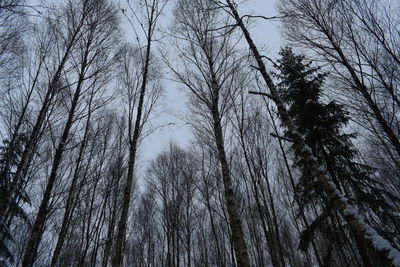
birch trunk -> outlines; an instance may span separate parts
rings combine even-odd
[[[149,20],[150,22],[147,31],[147,40],[145,58],[142,81],[136,118],[134,128],[133,137],[129,136],[130,139],[129,144],[130,148],[129,153],[129,157],[127,179],[123,195],[123,199],[121,216],[119,221],[118,228],[115,252],[112,261],[112,266],[115,267],[121,266],[123,262],[123,252],[125,244],[126,226],[131,198],[134,175],[134,171],[136,156],[142,125],[142,117],[144,101],[146,90],[149,70],[151,46],[152,39],[151,38],[154,25],[153,24],[155,12],[155,8],[152,8]],[[129,127],[131,127],[131,123],[129,123]]]
[[[348,202],[348,201],[338,190],[333,182],[325,175],[316,159],[312,154],[311,150],[305,143],[302,136],[301,136],[280,99],[276,86],[267,72],[262,57],[254,43],[247,29],[237,11],[236,7],[231,0],[226,1],[233,17],[242,31],[251,51],[257,63],[259,71],[270,91],[270,97],[275,103],[282,122],[287,128],[289,135],[293,140],[295,149],[302,154],[306,166],[317,180],[324,191],[333,202],[335,207],[341,214],[349,225],[351,230],[359,244],[360,254],[367,253],[377,265],[390,266],[400,266],[400,252],[396,249],[386,240],[379,236],[375,230],[364,222],[363,218],[358,213]],[[368,250],[364,252],[361,250]]]
[[[234,193],[232,180],[224,146],[223,136],[219,113],[217,105],[214,105],[213,116],[213,126],[215,141],[217,147],[218,155],[220,163],[223,182],[224,188],[224,194],[226,202],[229,222],[232,234],[232,240],[238,266],[243,267],[250,267],[250,262],[241,221],[238,212],[238,207]]]

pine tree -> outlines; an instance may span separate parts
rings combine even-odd
[[[345,111],[343,106],[334,101],[324,103],[322,97],[324,82],[327,75],[321,72],[320,67],[313,67],[311,62],[306,62],[304,56],[294,54],[291,48],[283,48],[280,53],[281,57],[277,66],[278,72],[275,76],[280,80],[279,86],[281,97],[287,108],[289,114],[298,127],[298,131],[303,135],[306,143],[337,187],[349,200],[355,206],[363,213],[370,224],[374,225],[380,234],[391,240],[398,234],[398,216],[392,215],[399,201],[395,196],[384,190],[384,186],[373,178],[373,169],[358,161],[358,153],[351,141],[357,135],[344,133],[343,129],[349,121],[349,114]],[[320,231],[328,243],[328,247],[325,260],[328,265],[332,256],[329,252],[333,242],[341,242],[339,236],[346,238],[343,234],[343,230],[338,223],[338,214],[334,212],[330,203],[323,201],[322,211],[302,234],[300,244],[301,249],[307,249],[310,239],[314,237],[316,230]],[[315,179],[301,161],[301,155],[295,153],[295,166],[302,170],[298,183],[296,195],[303,206],[299,207],[303,209],[308,205],[315,205],[319,200],[327,198]]]

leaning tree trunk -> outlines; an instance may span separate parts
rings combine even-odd
[[[37,251],[44,228],[48,211],[48,205],[50,201],[51,195],[57,176],[57,172],[62,159],[69,133],[74,121],[74,117],[78,102],[80,97],[87,65],[89,51],[86,51],[80,72],[76,90],[73,97],[70,110],[62,135],[55,153],[51,171],[39,210],[32,228],[23,259],[22,266],[32,266],[36,257]]]
[[[317,160],[313,155],[311,150],[305,143],[303,138],[298,131],[282,102],[278,93],[276,86],[267,72],[262,57],[254,43],[235,6],[231,0],[225,0],[233,17],[242,31],[251,51],[257,63],[258,69],[270,91],[270,95],[268,95],[275,103],[282,122],[287,128],[289,134],[293,141],[295,149],[303,158],[303,162],[317,180],[323,190],[332,201],[335,209],[339,211],[349,225],[353,234],[360,245],[358,249],[367,250],[366,254],[370,255],[372,260],[379,266],[400,266],[400,252],[396,249],[386,240],[379,235],[372,227],[365,223],[364,219],[360,216],[354,207],[349,204],[347,199],[340,193],[333,182],[326,176]]]
[[[8,175],[12,162],[12,156],[16,148],[16,143],[22,127],[24,122],[26,119],[26,114],[28,111],[28,107],[31,102],[31,99],[35,88],[38,81],[41,68],[43,64],[43,60],[41,60],[38,67],[29,90],[27,97],[22,108],[17,122],[13,130],[9,143],[10,146],[5,155],[5,162],[0,173],[0,181],[5,181],[5,195],[1,195],[0,199],[0,207],[2,207],[0,214],[0,223],[3,222],[3,223],[8,222],[7,224],[11,223],[14,215],[9,209],[9,203],[13,203],[18,198],[14,194],[15,189],[20,185],[23,180],[18,178],[14,178],[9,185]],[[4,239],[2,236],[6,233],[0,233],[0,239]],[[4,201],[4,205],[3,207],[2,201]]]
[[[0,199],[0,224],[4,219],[6,214],[8,214],[11,202],[17,189],[20,179],[26,175],[28,169],[39,139],[45,119],[52,101],[58,89],[60,79],[66,63],[79,36],[78,34],[83,23],[83,15],[74,32],[70,33],[72,34],[65,50],[62,58],[49,84],[40,110],[37,118],[24,149],[20,161],[13,177],[13,180],[5,196]]]
[[[349,72],[357,88],[364,98],[375,117],[377,121],[380,125],[399,155],[400,157],[400,141],[398,137],[391,127],[389,122],[385,119],[383,114],[376,102],[374,100],[367,88],[357,75],[356,71],[354,69],[351,65],[340,47],[336,45],[331,36],[327,35],[328,40],[331,42],[334,48],[337,52],[341,60],[341,62]]]
[[[4,220],[6,215],[9,211],[11,202],[14,197],[18,185],[22,177],[24,177],[29,167],[30,163],[32,157],[38,142],[39,137],[41,133],[44,121],[53,98],[55,94],[60,77],[63,70],[68,57],[72,48],[72,44],[67,50],[64,55],[59,65],[57,70],[54,75],[52,80],[49,85],[40,110],[37,118],[24,149],[19,163],[10,186],[5,196],[0,199],[0,222]]]
[[[288,175],[291,187],[294,193],[295,191],[295,183],[285,151],[282,141],[279,137],[278,139],[277,137],[280,150],[282,153],[282,155],[285,167],[288,173]],[[311,238],[311,242],[315,256],[316,259],[318,263],[318,266],[322,267],[323,263],[318,251],[316,243],[314,239],[315,238]],[[307,229],[309,229],[309,224],[305,215],[305,214],[304,210],[300,208],[299,210],[299,214],[303,221],[306,228]],[[272,122],[272,124],[275,134],[278,135],[278,130],[275,122],[273,119],[272,114],[269,108],[267,106],[267,110]],[[294,197],[294,201],[296,202],[299,207],[300,203],[298,197]],[[308,259],[308,252],[305,252]]]
[[[91,109],[92,99],[89,104],[88,118],[87,119],[85,128],[82,142],[80,146],[79,153],[73,175],[68,195],[65,209],[61,227],[55,248],[53,254],[51,261],[51,266],[55,266],[56,264],[62,248],[64,244],[65,238],[67,234],[70,223],[73,207],[74,197],[78,197],[79,193],[77,195],[76,192],[80,192],[81,186],[77,189],[76,186],[78,181],[81,165],[85,150],[88,139],[88,135],[90,127],[91,113]]]

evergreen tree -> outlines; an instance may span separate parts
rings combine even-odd
[[[322,99],[323,87],[326,74],[321,72],[319,67],[313,67],[311,62],[306,62],[304,56],[294,54],[291,48],[283,48],[280,53],[280,58],[277,65],[278,73],[274,75],[280,80],[279,87],[282,99],[287,106],[290,115],[298,127],[300,134],[304,136],[306,144],[312,149],[313,153],[329,175],[336,186],[349,200],[355,206],[363,213],[370,224],[375,226],[382,235],[391,240],[398,235],[399,219],[393,211],[398,209],[399,200],[393,195],[385,190],[383,185],[373,176],[374,170],[358,161],[358,153],[351,141],[356,135],[343,133],[343,127],[349,122],[349,114],[345,111],[343,106],[334,101],[324,103]],[[321,204],[323,210],[302,234],[300,244],[301,249],[307,249],[310,239],[314,237],[316,230],[320,231],[327,243],[326,263],[330,264],[331,259],[330,248],[333,242],[337,242],[341,246],[341,238],[346,238],[341,227],[338,214],[334,213],[331,205],[328,201],[318,202],[318,200],[327,200],[315,179],[302,164],[300,155],[295,154],[295,166],[301,168],[301,175],[298,182],[296,195],[299,199],[302,209],[308,206]]]
[[[18,184],[15,196],[11,201],[8,214],[5,214],[4,220],[0,222],[0,266],[8,266],[8,263],[14,263],[14,256],[10,248],[10,242],[14,242],[13,234],[10,228],[13,219],[16,215],[29,225],[31,224],[26,214],[22,204],[26,203],[30,204],[30,200],[25,190],[25,183],[22,179]],[[17,134],[12,142],[5,140],[3,146],[0,146],[0,172],[6,175],[0,175],[4,179],[0,179],[0,198],[4,197],[13,181],[14,172],[19,163],[20,157],[23,151],[26,140],[26,136],[23,134]]]

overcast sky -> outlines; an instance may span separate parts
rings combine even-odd
[[[184,147],[190,143],[192,136],[190,127],[180,118],[185,116],[186,110],[186,100],[182,90],[182,85],[170,81],[166,78],[163,82],[165,94],[160,104],[160,114],[156,120],[151,123],[154,125],[162,125],[170,123],[174,123],[173,125],[165,127],[156,131],[145,139],[140,147],[139,167],[141,174],[148,162],[156,157],[159,152],[166,148],[171,141],[176,143]],[[258,19],[252,26],[250,30],[258,46],[263,48],[263,50],[269,53],[269,56],[274,57],[281,45],[278,26],[276,22],[265,21]],[[276,0],[250,0],[240,6],[240,10],[242,14],[248,14],[268,16],[272,16],[276,15]],[[167,17],[165,21],[169,21]]]

